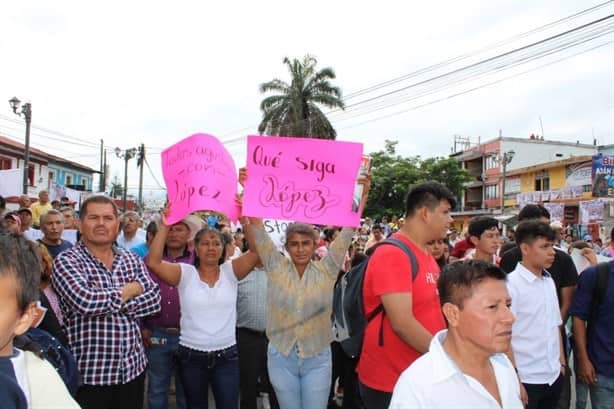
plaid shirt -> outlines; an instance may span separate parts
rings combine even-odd
[[[60,304],[64,317],[64,324],[71,350],[75,356],[85,385],[108,385],[125,384],[136,378],[145,370],[147,361],[141,338],[138,319],[160,311],[160,300],[159,287],[152,281],[142,260],[135,254],[127,250],[115,247],[112,270],[108,269],[100,260],[93,256],[83,242],[78,242],[74,247],[63,252],[54,260],[52,282],[60,298]],[[133,281],[139,282],[144,292],[121,305],[121,287]]]

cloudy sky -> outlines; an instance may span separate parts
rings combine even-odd
[[[146,145],[153,176],[146,170],[145,187],[153,192],[163,180],[160,167],[160,150],[195,132],[211,133],[224,141],[239,165],[245,162],[245,136],[255,132],[260,119],[258,84],[274,78],[288,79],[282,58],[315,55],[320,65],[332,67],[337,75],[336,84],[342,89],[349,109],[329,115],[342,140],[364,142],[366,153],[383,148],[385,139],[399,140],[398,151],[405,155],[440,156],[449,154],[454,135],[470,136],[473,141],[496,138],[500,130],[504,136],[527,137],[532,133],[541,134],[540,117],[546,139],[591,142],[594,136],[600,144],[614,143],[614,17],[481,65],[477,63],[614,14],[614,1],[572,18],[565,18],[600,4],[603,0],[542,0],[538,1],[486,0],[426,2],[408,1],[321,1],[297,2],[276,0],[212,2],[196,1],[19,1],[5,1],[0,8],[0,101],[16,96],[33,104],[33,146],[99,169],[99,139],[110,149]],[[6,103],[0,103],[0,134],[22,140],[24,126]],[[111,176],[123,177],[123,166],[110,150]],[[136,161],[131,161],[129,187],[137,187]]]

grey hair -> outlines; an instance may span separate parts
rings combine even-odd
[[[55,215],[59,216],[62,223],[64,221],[64,217],[62,213],[59,211],[55,209],[51,209],[41,215],[40,218],[40,225],[42,225],[45,221],[45,220],[48,216]]]

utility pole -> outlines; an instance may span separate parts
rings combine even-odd
[[[144,207],[143,198],[143,173],[145,157],[145,145],[142,143],[138,149],[138,153],[137,166],[139,166],[139,172],[140,170],[139,179],[138,204],[139,215],[143,214]]]
[[[102,187],[101,192],[105,193],[106,189],[107,179],[108,174],[107,153],[106,149],[104,149],[103,162],[103,172],[101,176],[102,176]]]
[[[515,151],[512,150],[505,152],[500,155],[500,159],[502,163],[502,176],[501,191],[500,206],[501,214],[503,214],[505,206],[504,202],[505,188],[505,183],[507,166],[512,160],[515,154]]]
[[[104,192],[105,188],[105,183],[104,185],[105,179],[104,181],[105,177],[104,173],[105,171],[104,165],[105,166],[104,142],[103,139],[100,139],[100,169],[99,188],[99,192]]]
[[[124,160],[124,185],[122,201],[123,203],[122,210],[125,214],[127,207],[127,201],[128,179],[128,161],[135,156],[137,152],[137,148],[132,148],[124,150],[118,147],[114,149],[117,157]]]
[[[32,107],[30,102],[26,103],[21,106],[21,112],[18,112],[21,102],[17,97],[13,97],[9,102],[14,113],[19,116],[23,115],[25,119],[26,126],[25,141],[24,162],[23,177],[23,194],[26,195],[28,194],[29,179],[29,167],[30,147],[29,149],[30,141],[30,132],[32,113]]]

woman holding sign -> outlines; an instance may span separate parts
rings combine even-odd
[[[268,354],[268,371],[281,409],[323,409],[327,407],[332,371],[332,366],[330,345],[333,338],[330,319],[332,310],[332,300],[333,288],[354,234],[354,228],[343,228],[329,247],[328,253],[320,260],[314,262],[313,257],[319,238],[315,237],[312,224],[294,223],[287,226],[285,247],[290,259],[281,254],[264,229],[262,219],[250,217],[246,230],[252,232],[255,247],[268,274],[268,319],[266,332],[269,339]],[[359,182],[364,185],[360,209],[364,208],[370,185],[368,176]],[[240,173],[239,183],[246,181],[246,172],[243,168]]]
[[[249,252],[233,260],[226,261],[224,242],[221,232],[209,227],[202,228],[196,235],[194,241],[194,265],[181,263],[170,263],[162,260],[164,245],[169,229],[166,224],[166,212],[162,216],[161,226],[151,245],[147,261],[148,267],[163,280],[169,284],[177,287],[180,297],[181,317],[180,321],[179,372],[184,388],[188,408],[208,408],[208,386],[211,384],[217,408],[237,408],[239,393],[239,364],[235,333],[237,311],[236,306],[238,282],[253,270],[259,259],[257,253]]]

